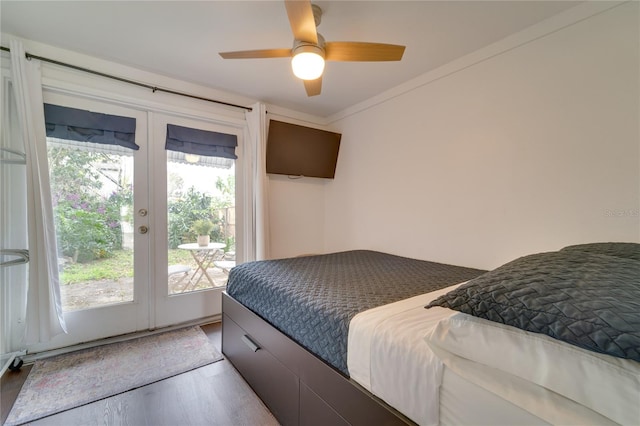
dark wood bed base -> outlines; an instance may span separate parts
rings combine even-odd
[[[299,345],[228,295],[223,293],[222,351],[271,411],[282,425],[413,425],[413,422]]]

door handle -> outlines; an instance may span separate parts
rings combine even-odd
[[[148,227],[143,225],[139,227],[139,233],[142,234],[146,234],[148,231]]]

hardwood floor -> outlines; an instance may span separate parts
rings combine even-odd
[[[124,393],[35,421],[32,425],[154,425],[221,425],[225,426],[248,425],[278,425],[277,421],[227,359]],[[12,404],[28,373],[24,367],[22,372],[2,382],[2,421],[6,420],[10,407],[5,410],[5,404]],[[201,326],[216,348],[221,350],[221,322]]]
[[[12,406],[18,395],[22,386],[25,381],[32,366],[28,365],[29,366],[23,366],[19,372],[14,372],[8,371],[3,376],[0,385],[0,419],[2,423],[4,423],[10,411]]]

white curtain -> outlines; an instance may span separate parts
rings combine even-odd
[[[23,44],[16,40],[10,41],[12,80],[15,94],[19,129],[24,143],[26,158],[27,186],[27,208],[28,238],[30,258],[29,267],[29,279],[26,309],[26,345],[49,341],[55,336],[66,332],[61,303],[59,281],[57,251],[49,178],[41,78],[40,61],[26,59]]]
[[[247,147],[245,153],[250,172],[250,176],[251,207],[252,231],[250,240],[249,256],[248,260],[262,260],[270,258],[269,247],[270,243],[269,226],[269,212],[268,179],[266,173],[266,154],[267,130],[266,107],[261,103],[252,104],[252,110],[245,113],[248,128]]]
[[[1,156],[0,167],[0,247],[3,251],[0,260],[5,265],[0,268],[0,302],[1,326],[0,353],[5,361],[9,361],[8,355],[25,349],[25,321],[28,280],[28,263],[8,263],[19,259],[15,250],[25,250],[28,246],[26,208],[26,163],[24,155],[24,146],[19,129],[15,98],[9,75],[3,67],[0,89],[2,104],[0,151]],[[4,64],[11,64],[8,59]]]

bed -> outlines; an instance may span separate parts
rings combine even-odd
[[[489,272],[411,259],[370,251],[356,251],[242,264],[231,270],[227,290],[223,298],[223,351],[282,424],[609,424],[634,424],[640,416],[640,356],[640,244],[606,244],[571,246],[557,252],[532,255]],[[563,330],[591,326],[594,319],[573,315],[576,306],[596,311],[614,326],[587,330],[597,337],[588,341],[568,342]],[[557,322],[557,309],[573,318],[573,324]],[[551,300],[558,289],[576,299]],[[539,313],[540,306],[553,306],[556,311]],[[510,296],[519,309],[503,305]],[[599,335],[608,332],[616,344]],[[623,317],[623,326],[611,314]],[[594,301],[603,302],[605,306],[593,306]],[[584,288],[584,282],[599,283]]]

